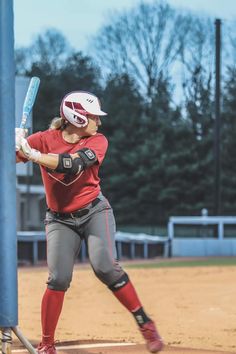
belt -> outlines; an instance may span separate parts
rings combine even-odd
[[[84,216],[88,214],[91,208],[95,207],[101,200],[99,198],[95,198],[90,204],[87,205],[92,207],[89,208],[83,208],[70,213],[62,213],[53,211],[49,209],[49,210],[55,217],[62,218],[67,218],[71,217],[73,218],[80,217]]]

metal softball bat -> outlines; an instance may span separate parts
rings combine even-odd
[[[37,77],[32,77],[29,84],[27,92],[25,98],[23,106],[22,120],[21,121],[20,128],[25,128],[26,123],[29,116],[32,110],[36,98],[40,83],[40,79]]]

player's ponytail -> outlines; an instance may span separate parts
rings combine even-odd
[[[64,118],[58,117],[54,117],[56,118],[53,118],[50,124],[49,129],[54,130],[59,130],[59,129],[63,130],[65,128],[66,124],[66,122]]]

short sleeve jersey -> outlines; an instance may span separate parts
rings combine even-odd
[[[46,131],[33,134],[27,138],[28,141],[31,147],[38,150],[42,153],[48,154],[49,153],[56,154],[67,153],[71,154],[75,153],[84,147],[92,149],[96,154],[98,162],[83,171],[77,175],[72,175],[54,172],[40,165],[43,182],[45,188],[47,205],[51,210],[64,213],[69,213],[84,207],[97,197],[100,191],[100,179],[98,175],[99,168],[104,158],[108,146],[108,142],[106,138],[103,134],[98,133],[92,136],[83,138],[77,143],[70,143],[65,141],[62,136],[62,131],[58,130],[46,130]]]

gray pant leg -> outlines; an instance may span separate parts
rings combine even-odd
[[[121,277],[124,273],[116,258],[117,258],[115,243],[115,222],[113,213],[112,209],[106,201],[101,201],[98,205],[97,210],[91,215],[90,219],[85,228],[84,231],[85,238],[87,243],[89,259],[92,267],[97,277],[104,283],[109,286],[117,282]]]
[[[69,288],[72,279],[73,267],[81,246],[81,240],[78,234],[66,225],[62,224],[58,222],[53,222],[46,226],[47,244],[47,260],[49,271],[49,277],[47,283],[49,288],[54,290],[65,291]]]

